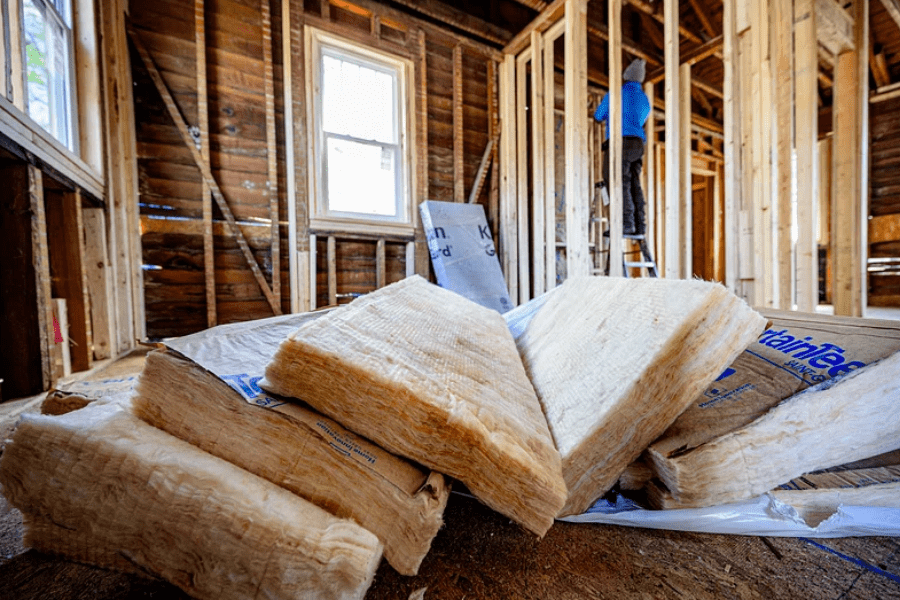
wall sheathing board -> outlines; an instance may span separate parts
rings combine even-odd
[[[280,256],[275,271],[281,277],[281,310],[308,310],[310,294],[318,307],[328,303],[327,238],[335,235],[336,290],[340,303],[376,288],[377,236],[343,236],[338,232],[310,232],[306,200],[310,183],[305,174],[307,125],[302,28],[308,23],[366,44],[401,47],[415,63],[415,105],[411,109],[418,123],[428,120],[412,139],[427,139],[427,159],[411,166],[417,176],[413,206],[426,199],[452,200],[454,195],[453,48],[461,46],[462,104],[462,183],[467,198],[488,141],[489,123],[496,106],[489,98],[488,60],[500,58],[498,52],[423,21],[404,17],[380,4],[363,0],[353,4],[291,1],[291,22],[284,28],[282,2],[270,0],[271,37],[274,80]],[[140,60],[134,57],[135,99],[147,324],[149,337],[183,335],[206,327],[206,284],[203,270],[202,177]],[[267,282],[271,287],[272,233],[268,192],[270,188],[267,140],[262,5],[255,1],[205,0],[207,88],[211,169]],[[131,3],[130,17],[189,128],[198,125],[195,28],[194,13],[175,0]],[[213,213],[216,312],[219,324],[269,316],[273,312],[218,208]],[[405,241],[387,239],[384,246],[385,280],[389,283],[412,272],[428,269],[423,237],[416,236],[415,265],[407,265],[410,255]],[[290,32],[293,173],[287,178],[284,112],[283,30]],[[297,276],[300,302],[292,302],[290,264],[294,251],[300,263]],[[477,200],[488,208],[492,185],[485,184]],[[316,233],[321,249],[309,246],[309,233]],[[315,267],[316,290],[310,292],[310,267]],[[295,247],[291,248],[289,217],[293,218]]]

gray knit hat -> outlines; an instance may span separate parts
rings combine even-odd
[[[628,81],[643,82],[645,78],[645,70],[646,60],[639,58],[633,60],[623,73],[623,80]]]

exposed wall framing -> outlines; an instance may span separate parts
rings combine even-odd
[[[482,203],[496,222],[498,201],[490,202],[498,164],[492,160],[478,173],[486,146],[499,129],[492,66],[501,54],[478,42],[376,2],[263,0],[258,9],[235,0],[195,0],[203,9],[193,19],[172,2],[134,3],[132,18],[186,126],[209,138],[209,178],[178,130],[177,119],[166,115],[143,68],[137,68],[142,212],[144,251],[148,265],[148,319],[154,336],[187,333],[213,322],[227,322],[340,303],[392,281],[393,274],[430,273],[425,236],[414,213],[415,232],[407,237],[312,228],[307,200],[315,185],[309,170],[309,131],[308,58],[305,54],[304,30],[307,25],[413,60],[412,92],[414,132],[411,146],[417,150],[411,164],[415,213],[421,200],[467,201],[466,193],[478,184],[473,200]],[[246,240],[243,262],[234,253],[234,240],[218,224],[225,218],[219,198],[206,226],[195,228],[192,221],[203,221],[204,184],[219,188]],[[213,261],[208,260],[209,242],[194,238],[194,231],[209,232],[209,224],[224,237],[213,234]],[[356,250],[372,256],[372,261],[342,262]],[[205,299],[205,323],[198,322],[196,310],[200,291]],[[207,88],[208,124],[202,114],[203,87]],[[206,85],[200,84],[204,59],[207,67]],[[354,274],[351,264],[366,272]],[[168,225],[148,222],[169,219]],[[330,244],[334,261],[327,260]]]

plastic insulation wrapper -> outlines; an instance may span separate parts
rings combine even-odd
[[[742,502],[703,508],[660,510],[646,509],[617,493],[615,502],[602,498],[583,514],[562,518],[561,521],[577,523],[594,523],[704,533],[783,537],[829,538],[863,536],[900,536],[900,509],[868,506],[841,506],[828,518],[815,527],[809,526],[793,507],[767,494]]]

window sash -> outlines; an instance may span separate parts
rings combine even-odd
[[[45,60],[43,70],[47,78],[45,83],[47,96],[46,103],[49,114],[47,127],[40,123],[51,135],[73,152],[77,152],[73,119],[74,113],[74,64],[73,31],[67,21],[71,16],[71,4],[66,0],[16,0],[21,2],[22,53],[26,79],[29,71],[27,54],[28,40],[25,30],[25,1],[29,2],[41,14],[45,39]],[[32,112],[31,99],[31,84],[26,81],[25,97],[25,112],[37,122],[37,116]],[[65,15],[60,14],[59,9],[65,11]]]
[[[353,230],[358,224],[368,223],[384,230],[407,233],[412,230],[414,217],[411,205],[412,169],[408,143],[410,116],[409,81],[411,65],[408,60],[367,47],[312,27],[307,27],[307,44],[310,81],[310,142],[311,146],[310,165],[315,173],[313,191],[310,198],[312,228]],[[323,114],[324,56],[353,63],[391,75],[393,82],[393,141],[373,140],[325,130]],[[383,149],[393,157],[394,215],[373,214],[362,212],[336,210],[329,206],[328,173],[328,149],[330,140],[339,140]]]

